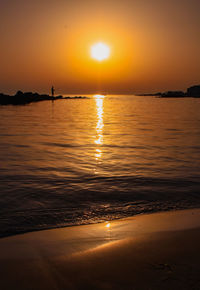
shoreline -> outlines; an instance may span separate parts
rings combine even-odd
[[[35,93],[31,92],[25,92],[19,91],[14,95],[9,95],[1,93],[0,94],[0,106],[6,106],[11,105],[15,106],[26,105],[43,101],[51,101],[71,99],[87,99],[87,97],[85,96],[76,96],[72,97],[68,96],[56,95],[40,94],[36,92]]]
[[[86,225],[45,230],[17,235],[0,239],[0,261],[2,270],[0,276],[2,289],[119,289],[199,289],[200,283],[198,276],[200,268],[199,263],[200,255],[199,251],[200,233],[200,209],[181,210],[140,215],[104,223]]]
[[[106,220],[104,221],[87,222],[80,224],[75,224],[57,225],[49,227],[38,228],[30,230],[26,230],[17,232],[12,232],[4,235],[0,235],[0,240],[6,238],[10,238],[15,237],[21,235],[29,234],[37,232],[47,231],[52,230],[69,228],[74,227],[86,226],[93,225],[103,224],[107,221]],[[136,217],[145,215],[145,216],[164,213],[175,212],[179,211],[196,210],[200,209],[200,208],[199,206],[195,207],[190,206],[192,207],[186,207],[175,209],[169,209],[163,210],[163,209],[156,211],[148,211],[134,214],[134,215],[127,216],[111,219],[110,222],[121,221],[134,218]]]

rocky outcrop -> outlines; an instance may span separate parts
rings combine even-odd
[[[161,97],[172,98],[177,97],[175,98],[181,97],[179,98],[186,97],[186,94],[182,91],[167,91],[169,92],[165,92],[161,94]]]
[[[40,94],[36,93],[28,92],[23,93],[22,91],[18,91],[15,95],[8,95],[0,93],[0,105],[10,105],[8,104],[15,105],[23,105],[28,104],[34,102],[42,101],[47,100],[53,100],[60,99],[64,98],[62,96],[58,96],[54,97],[44,94]]]
[[[200,97],[200,85],[196,85],[194,86],[193,86],[187,89],[187,95],[193,97]]]
[[[194,85],[196,86],[192,86],[188,88],[186,92],[180,91],[171,91],[165,92],[161,94],[161,97],[168,98],[177,98],[181,97],[179,98],[188,97],[200,97],[200,85]]]

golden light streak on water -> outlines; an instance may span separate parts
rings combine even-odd
[[[103,107],[103,100],[105,96],[101,95],[95,95],[94,97],[96,101],[97,119],[96,132],[96,136],[94,142],[96,145],[100,145],[96,148],[95,157],[97,161],[102,157],[102,151],[100,146],[103,144],[103,135],[102,133],[104,125],[103,118],[103,112],[104,114]]]
[[[109,223],[107,223],[105,227],[108,228],[110,228],[111,224]]]

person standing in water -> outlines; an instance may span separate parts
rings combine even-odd
[[[55,90],[53,85],[51,89],[52,97],[54,97]]]

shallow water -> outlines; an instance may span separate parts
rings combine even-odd
[[[63,226],[96,222],[147,212],[194,207],[200,207],[200,99],[162,99],[153,97],[117,96],[91,97],[87,99],[71,99],[39,102],[24,106],[0,106],[0,236],[4,236],[33,230]]]

